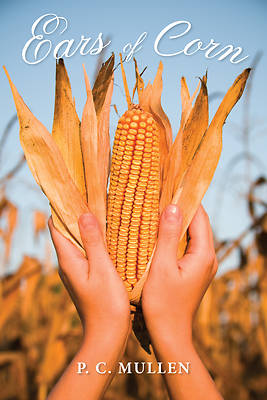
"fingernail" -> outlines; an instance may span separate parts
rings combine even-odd
[[[165,211],[165,215],[167,219],[167,220],[172,221],[176,221],[180,218],[180,214],[179,210],[177,206],[173,204],[171,204],[167,206]]]
[[[89,212],[88,213],[82,214],[79,218],[79,224],[84,227],[86,227],[90,225],[93,220],[93,214]]]

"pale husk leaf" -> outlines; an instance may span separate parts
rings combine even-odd
[[[99,171],[98,156],[98,124],[90,83],[84,67],[84,72],[87,95],[86,103],[84,107],[81,124],[81,141],[84,164],[85,175],[87,191],[87,201],[91,211],[97,218],[101,227],[103,235],[105,235],[106,223],[106,219],[105,198],[106,194],[101,186]]]
[[[69,79],[63,60],[61,58],[56,65],[56,82],[55,99],[54,118],[52,132],[52,136],[61,152],[63,158],[73,181],[76,185],[85,201],[86,199],[86,190],[84,176],[83,158],[82,157],[80,137],[80,122],[77,114],[72,96],[71,87]]]
[[[161,105],[161,96],[163,88],[162,75],[163,69],[163,65],[161,61],[160,63],[157,72],[156,76],[152,85],[152,90],[150,98],[150,111],[155,119],[158,123],[160,128],[160,146],[161,168],[163,171],[164,164],[172,143],[172,130],[170,122]]]
[[[110,81],[105,100],[98,118],[98,166],[100,182],[104,196],[104,200],[106,205],[106,198],[108,178],[109,174],[110,162],[110,141],[109,126],[110,108],[112,97],[113,92],[114,76]]]
[[[125,93],[126,97],[126,103],[127,101],[128,110],[131,106],[132,102],[131,98],[127,81],[126,74],[124,69],[122,57],[121,52],[120,55],[120,63],[122,76],[124,88]]]
[[[185,77],[181,77],[181,94],[182,112],[181,116],[180,129],[184,129],[183,128],[189,116],[193,106],[193,102],[196,95],[199,89],[200,83],[200,81],[199,81],[195,91],[191,97],[188,88]]]
[[[182,102],[183,106],[184,114],[188,114],[188,108],[191,109],[189,116],[181,122],[181,126],[167,158],[164,173],[163,189],[161,198],[160,211],[161,211],[170,203],[175,192],[179,186],[184,175],[192,162],[196,150],[208,126],[208,97],[206,84],[203,80],[201,83],[201,88],[193,108],[190,107],[191,101],[190,97],[187,98],[188,103]],[[182,84],[181,94],[182,98],[187,95]]]
[[[142,96],[142,94],[144,90],[144,82],[139,72],[139,71],[136,59],[134,57],[135,69],[136,77],[136,81],[135,86],[133,90],[133,94],[132,98],[134,98],[134,96],[136,89],[137,89],[139,104],[140,106],[140,100]]]
[[[70,82],[64,63],[63,59],[59,59],[56,65],[56,82],[55,97],[54,118],[52,131],[52,135],[61,153],[71,177],[79,190],[84,200],[86,201],[86,188],[85,183],[83,162],[81,149],[80,134],[80,122],[76,112],[74,100],[72,94]],[[61,232],[64,231],[64,225],[57,216],[52,207],[51,209],[52,217],[55,225]]]
[[[64,227],[59,226],[60,231],[74,243],[82,246],[82,242],[79,231],[78,222],[80,215],[88,212],[88,208],[81,195],[77,187],[72,180],[62,157],[61,153],[50,134],[45,127],[31,112],[24,102],[10,78],[5,68],[16,106],[20,127],[20,140],[29,167],[36,181],[48,199],[56,214],[63,223]]]
[[[152,85],[149,81],[147,85],[140,96],[139,100],[139,104],[142,109],[147,112],[150,112],[150,99],[152,92]]]
[[[210,184],[220,157],[222,146],[222,128],[228,115],[243,93],[247,79],[249,75],[250,69],[246,69],[237,78],[234,83],[228,91],[219,107],[196,152],[192,163],[173,197],[172,203],[177,204],[182,212],[183,218],[181,238],[184,235],[200,203]]]

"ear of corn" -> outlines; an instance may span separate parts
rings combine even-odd
[[[107,222],[108,226],[107,233],[107,242],[110,255],[117,270],[124,281],[127,289],[131,290],[144,273],[153,251],[157,235],[159,212],[160,178],[159,131],[158,125],[152,116],[138,107],[133,107],[120,118],[115,135],[111,167]]]
[[[160,63],[154,82],[145,86],[135,61],[136,82],[134,93],[137,88],[140,105],[133,106],[121,58],[122,73],[128,107],[126,112],[119,121],[115,136],[111,167],[110,184],[107,206],[106,202],[110,147],[109,140],[109,111],[112,97],[114,55],[101,68],[92,91],[86,73],[85,77],[87,97],[82,119],[81,128],[78,133],[78,121],[67,75],[64,68],[60,70],[62,81],[58,80],[56,94],[61,99],[56,99],[55,118],[52,137],[46,129],[32,114],[25,104],[8,76],[16,105],[20,124],[20,139],[30,168],[36,180],[48,198],[59,222],[57,228],[83,251],[77,222],[80,215],[87,212],[89,208],[98,217],[104,236],[107,222],[107,246],[112,259],[129,292],[131,303],[139,303],[143,285],[147,276],[157,238],[159,215],[162,209],[171,202],[179,205],[183,216],[182,238],[178,254],[182,256],[186,243],[186,230],[202,199],[211,181],[220,156],[222,143],[222,127],[227,116],[242,94],[249,74],[248,68],[239,76],[227,93],[209,127],[208,124],[208,100],[205,75],[202,79],[200,90],[193,106],[193,101],[199,88],[191,97],[184,77],[181,82],[182,114],[179,132],[173,144],[171,125],[161,105],[163,63]],[[66,143],[75,143],[72,154]],[[84,174],[82,178],[81,159]],[[86,187],[86,200],[84,197]]]

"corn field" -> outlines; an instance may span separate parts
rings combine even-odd
[[[216,278],[208,290],[197,313],[194,328],[194,339],[197,350],[220,390],[226,400],[263,400],[267,398],[267,203],[257,196],[257,190],[265,186],[267,182],[265,175],[259,177],[253,182],[248,184],[246,198],[251,224],[238,238],[222,241],[216,240],[216,249],[219,262],[227,259],[233,251],[239,251],[240,257],[239,264],[233,269]],[[25,255],[20,267],[13,274],[4,274],[0,282],[0,400],[25,400],[30,399],[45,400],[48,393],[79,347],[82,331],[77,312],[59,278],[56,267],[52,262],[49,247],[45,261]],[[128,400],[139,399],[168,399],[161,375],[116,375],[105,396],[105,400],[122,399]],[[17,228],[19,210],[5,195],[4,187],[16,174],[24,164],[24,156],[0,181],[2,186],[0,204],[1,229],[0,234],[4,251],[3,260],[4,265],[8,262],[14,233]],[[124,361],[155,361],[154,355],[149,355],[143,350],[133,334],[131,334],[124,357]],[[36,239],[47,232],[46,215],[40,211],[34,211],[32,234]],[[244,239],[249,234],[251,238],[249,244],[243,245]],[[4,146],[3,139],[0,145]]]

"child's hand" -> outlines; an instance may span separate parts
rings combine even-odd
[[[123,283],[116,271],[110,259],[104,243],[97,219],[91,214],[85,214],[79,218],[79,225],[80,231],[87,257],[83,256],[79,250],[56,230],[51,219],[49,221],[49,226],[53,242],[57,253],[59,265],[59,274],[73,301],[76,307],[82,322],[84,329],[85,335],[90,334],[100,335],[108,329],[110,336],[114,330],[123,333],[129,328],[130,314],[129,302],[127,293]]]
[[[217,270],[217,264],[214,249],[212,231],[209,223],[209,219],[202,206],[200,206],[189,227],[189,241],[186,253],[179,261],[177,257],[178,242],[181,230],[182,217],[176,205],[169,205],[162,214],[160,223],[158,244],[153,259],[149,275],[144,287],[142,298],[142,305],[148,327],[158,330],[162,328],[165,330],[176,330],[181,327],[185,330],[190,331],[194,315],[200,303],[202,298]]]
[[[49,222],[50,231],[56,249],[59,265],[59,274],[73,301],[81,318],[84,330],[84,335],[81,347],[49,395],[48,400],[56,400],[60,399],[69,400],[85,400],[89,399],[96,400],[101,399],[115,373],[117,361],[122,357],[130,330],[130,309],[128,296],[123,283],[116,271],[108,255],[97,220],[92,214],[86,214],[80,217],[79,226],[87,258],[68,240],[61,235],[54,227],[51,218]],[[104,364],[105,373],[99,373],[96,367],[99,363]],[[87,369],[77,374],[78,366],[82,362]]]
[[[190,367],[189,374],[174,373],[163,375],[168,389],[171,400],[186,400],[190,399],[205,400],[223,400],[206,369],[195,350],[192,340],[192,321],[203,296],[216,272],[217,265],[213,243],[212,233],[208,217],[203,208],[199,208],[189,227],[189,241],[186,253],[181,259],[177,261],[177,251],[181,228],[182,217],[176,206],[170,206],[163,212],[160,223],[158,243],[146,283],[143,290],[142,299],[142,306],[145,320],[158,361],[162,362],[167,372],[170,361],[176,365],[180,362],[189,363]]]

